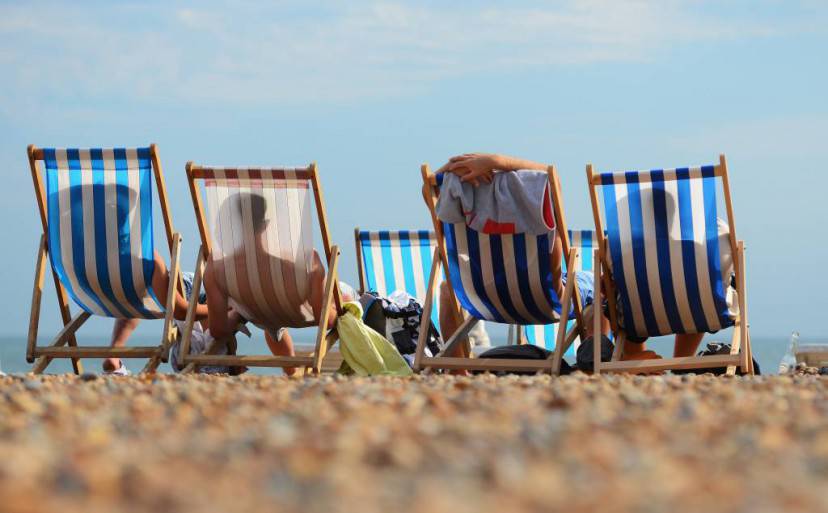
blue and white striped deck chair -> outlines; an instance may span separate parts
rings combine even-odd
[[[80,357],[148,358],[149,362],[143,370],[152,372],[168,355],[168,348],[175,334],[171,307],[176,286],[169,286],[167,297],[158,298],[152,288],[152,278],[155,270],[153,228],[153,173],[157,188],[171,256],[171,283],[178,283],[178,259],[180,235],[174,232],[168,211],[165,186],[156,148],[152,146],[134,149],[38,149],[30,145],[28,154],[44,232],[39,251],[26,359],[31,363],[40,358],[33,370],[41,373],[53,358],[73,358],[76,372],[80,372]],[[125,319],[165,319],[164,330],[159,346],[110,348],[102,347],[78,347],[74,333],[92,315]],[[37,346],[37,335],[41,296],[47,254],[53,271],[64,327],[48,346]],[[68,297],[81,308],[80,314],[70,317]]]
[[[556,350],[548,360],[491,359],[452,357],[458,344],[465,343],[469,330],[481,320],[513,325],[548,324],[567,321],[572,315],[579,321],[581,313],[575,285],[576,250],[569,248],[567,238],[554,231],[539,235],[513,234],[484,234],[469,227],[464,223],[451,224],[442,222],[436,217],[436,202],[443,175],[431,175],[424,164],[423,173],[427,201],[438,238],[440,261],[448,270],[447,279],[460,306],[467,316],[455,333],[447,340],[445,349],[436,357],[425,357],[423,344],[418,345],[414,369],[429,368],[501,371],[509,370],[559,372],[562,351]],[[558,298],[554,285],[551,253],[556,237],[563,242],[563,251],[569,262],[568,281],[563,298]],[[547,172],[557,230],[566,230],[559,184],[554,167],[550,166]],[[558,347],[562,347],[565,333],[560,333]],[[429,313],[430,301],[426,300],[425,314]],[[576,331],[581,329],[576,321]]]
[[[578,250],[580,257],[577,262],[575,271],[593,271],[594,232],[590,230],[568,230],[570,247]],[[539,346],[549,350],[554,350],[558,332],[558,323],[541,325],[528,325],[523,327],[523,336],[526,343]],[[565,351],[564,356],[574,357],[580,342],[580,336]],[[571,330],[575,323],[574,319],[568,322],[567,331]]]
[[[423,305],[427,294],[427,283],[437,242],[435,234],[427,230],[367,231],[356,228],[355,237],[361,294],[371,290],[386,298],[395,291],[403,290],[418,300]],[[439,285],[435,291],[435,302],[431,317],[435,326],[439,326]]]
[[[587,169],[596,227],[602,252],[601,268],[610,278],[608,295],[618,300],[609,302],[611,321],[620,346],[632,336],[638,339],[663,335],[708,333],[734,326],[731,355],[687,357],[639,361],[617,361],[620,350],[612,362],[601,363],[599,371],[630,371],[634,372],[719,367],[727,366],[732,374],[737,366],[750,372],[750,341],[747,325],[743,241],[737,243],[725,156],[721,155],[719,164],[699,167],[596,174],[590,164]],[[721,180],[727,224],[719,217],[719,180]],[[598,191],[602,195],[603,211],[598,206]],[[596,302],[601,291],[596,280]],[[735,286],[729,289],[732,280]]]

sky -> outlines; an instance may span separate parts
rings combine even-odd
[[[173,222],[184,238],[184,268],[194,267],[198,237],[183,164],[297,166],[318,161],[333,240],[342,247],[341,273],[348,282],[357,282],[352,229],[430,228],[430,218],[419,194],[421,162],[439,166],[452,155],[473,151],[498,152],[555,164],[560,172],[570,228],[593,227],[584,167],[590,161],[600,170],[644,169],[715,163],[720,152],[727,154],[738,237],[746,241],[750,320],[752,333],[780,337],[795,329],[807,337],[828,338],[823,319],[828,282],[825,220],[828,215],[825,164],[828,159],[828,4],[821,1],[654,1],[576,0],[552,2],[165,2],[0,2],[0,166],[5,180],[0,188],[0,235],[4,243],[0,280],[0,336],[25,336],[40,227],[25,150],[29,143],[42,147],[133,147],[157,143],[172,203]],[[44,337],[56,332],[59,325],[53,290],[48,280],[40,329]],[[102,319],[83,329],[92,336],[107,334],[111,322]],[[164,232],[157,226],[157,246]]]

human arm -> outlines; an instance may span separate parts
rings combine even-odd
[[[470,153],[453,157],[443,166],[437,172],[451,172],[457,174],[463,182],[471,182],[475,187],[481,183],[491,183],[494,172],[499,171],[509,172],[521,169],[538,170],[545,170],[547,166],[541,163],[500,154]]]

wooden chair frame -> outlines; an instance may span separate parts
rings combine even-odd
[[[596,186],[602,185],[600,175],[596,173],[592,164],[586,165],[586,171],[598,243],[598,247],[595,251],[595,304],[601,304],[603,291],[607,298],[611,327],[617,338],[615,349],[611,362],[600,362],[600,341],[594,340],[595,373],[606,372],[630,372],[639,373],[656,372],[673,369],[696,369],[722,367],[727,367],[727,375],[734,375],[737,366],[752,375],[754,371],[748,319],[746,282],[745,277],[745,250],[744,241],[737,240],[726,158],[722,153],[719,157],[719,163],[714,166],[714,177],[721,177],[729,228],[729,241],[733,257],[736,289],[739,303],[739,314],[734,321],[734,328],[731,343],[731,351],[729,355],[721,355],[678,357],[650,360],[622,361],[623,347],[628,337],[618,321],[618,307],[616,297],[616,286],[612,275],[608,247],[603,225]],[[665,177],[665,180],[675,180],[675,177]]]
[[[56,273],[52,271],[60,312],[64,327],[46,346],[39,346],[37,342],[41,303],[48,252],[48,219],[46,196],[42,173],[38,169],[37,162],[44,159],[43,150],[31,145],[26,148],[43,230],[37,254],[26,355],[27,362],[34,363],[32,371],[37,374],[44,372],[54,358],[71,358],[74,372],[78,374],[83,372],[81,358],[146,358],[150,359],[141,372],[154,372],[160,363],[168,360],[169,348],[178,333],[173,321],[174,295],[176,288],[183,290],[180,280],[179,260],[181,237],[174,229],[169,211],[166,186],[156,144],[150,144],[151,161],[170,254],[170,276],[176,277],[171,282],[165,302],[164,326],[160,344],[156,346],[128,347],[112,347],[78,346],[76,332],[93,315],[85,311],[72,316],[67,292]]]
[[[547,360],[470,358],[468,333],[479,320],[471,316],[464,318],[451,282],[451,277],[446,272],[446,280],[451,291],[450,312],[459,327],[445,342],[445,348],[437,355],[430,357],[425,356],[426,325],[422,323],[414,364],[414,370],[431,369],[493,371],[531,371],[559,374],[563,355],[576,338],[583,335],[582,309],[579,289],[575,287],[578,252],[570,246],[559,179],[555,167],[551,165],[546,169],[556,223],[556,232],[562,246],[563,254],[567,260],[567,281],[562,300],[562,315],[558,322],[568,324],[570,307],[574,310],[576,322],[568,334],[565,329],[559,330],[555,350]],[[436,214],[436,205],[439,192],[436,175],[430,172],[428,164],[423,164],[421,168],[424,198],[429,209],[438,243],[435,251],[427,288],[428,292],[422,316],[430,317],[433,306],[434,289],[441,265],[447,268],[448,264],[445,249],[445,241],[442,225]],[[444,356],[453,353],[461,343],[463,357]]]
[[[317,166],[314,161],[308,167],[296,170],[296,178],[300,180],[308,180],[312,186],[319,225],[328,268],[325,282],[322,307],[314,349],[311,354],[292,356],[257,355],[219,355],[213,354],[223,340],[213,340],[203,355],[190,355],[189,352],[198,294],[193,293],[189,301],[178,362],[184,367],[183,372],[195,372],[199,366],[208,365],[257,367],[304,367],[306,373],[311,372],[318,375],[323,369],[323,361],[328,351],[338,341],[338,335],[335,329],[328,331],[327,327],[329,319],[331,302],[335,304],[338,315],[343,314],[342,301],[338,284],[338,264],[340,253],[339,246],[331,244],[323,195],[317,172]],[[191,161],[186,164],[186,173],[201,240],[201,244],[198,253],[193,283],[193,291],[200,290],[206,265],[211,253],[211,240],[206,221],[201,193],[196,181],[212,178],[214,168],[196,165]],[[280,172],[273,170],[274,175]]]

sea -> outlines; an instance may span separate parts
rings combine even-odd
[[[777,374],[780,361],[786,352],[790,342],[788,337],[770,337],[754,336],[752,340],[754,356],[763,374]],[[0,370],[8,374],[28,372],[32,366],[25,361],[25,335],[18,336],[0,336]],[[254,334],[253,340],[239,337],[239,354],[267,354],[267,348],[261,336]],[[666,337],[652,340],[648,347],[663,355],[670,355],[672,348],[671,338]],[[47,369],[47,373],[63,373],[72,372],[71,361],[62,359],[53,361]],[[108,335],[98,335],[80,339],[82,345],[107,345]],[[154,345],[158,342],[158,337],[136,336],[130,341],[130,345]],[[99,372],[101,368],[101,359],[83,359],[84,371]],[[313,344],[313,334],[308,332],[293,336],[297,345],[307,346]],[[280,369],[258,368],[249,370],[253,374],[276,375],[281,373]],[[140,371],[144,361],[127,361],[127,367],[134,372]],[[491,336],[493,345],[504,345],[507,338],[496,333]],[[704,343],[712,341],[727,341],[729,337],[718,337],[708,334]],[[800,344],[827,342],[824,340],[810,340],[802,338]],[[158,372],[173,372],[168,364],[162,364]]]

